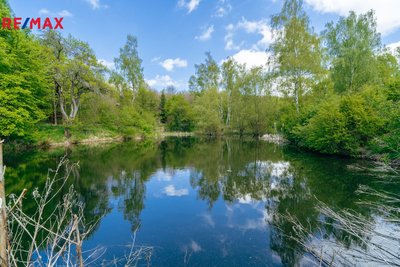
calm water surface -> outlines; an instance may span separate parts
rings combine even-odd
[[[41,152],[7,153],[5,157],[7,168],[7,193],[19,192],[24,188],[43,187],[48,168],[55,168],[60,157],[65,154],[74,162],[79,162],[79,167],[70,178],[69,182],[73,184],[86,204],[85,213],[87,221],[104,214],[96,228],[84,244],[86,250],[101,246],[107,249],[104,257],[110,259],[124,256],[136,230],[136,245],[154,247],[151,262],[151,266],[275,266],[312,265],[305,260],[308,256],[296,242],[290,239],[294,226],[282,216],[288,213],[297,217],[300,222],[316,229],[321,226],[319,213],[315,208],[318,199],[333,209],[351,208],[373,218],[372,212],[357,205],[361,197],[354,193],[360,184],[400,194],[399,186],[381,184],[382,174],[364,169],[368,163],[295,151],[288,148],[251,140],[200,140],[193,138],[171,138],[161,142],[126,143],[95,147],[79,147]],[[353,246],[358,241],[346,239]],[[325,230],[328,234],[336,230],[332,228]]]

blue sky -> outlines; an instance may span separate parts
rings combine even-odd
[[[138,37],[139,45],[139,54],[143,61],[145,79],[154,88],[158,90],[172,84],[181,90],[186,89],[189,77],[194,71],[194,65],[204,61],[206,51],[210,51],[214,58],[219,62],[231,56],[241,63],[253,66],[263,64],[267,56],[264,51],[271,41],[271,37],[268,24],[271,16],[280,11],[283,0],[121,0],[117,1],[103,0],[10,0],[10,5],[17,17],[55,17],[64,16],[64,35],[70,34],[89,43],[96,53],[97,57],[108,65],[112,65],[113,59],[118,56],[119,48],[124,45],[128,33]],[[347,14],[350,9],[360,13],[372,9],[376,10],[378,28],[382,33],[383,43],[393,46],[400,44],[400,14],[400,0],[304,0],[306,9],[316,32],[320,32],[328,21],[336,21],[339,16]]]

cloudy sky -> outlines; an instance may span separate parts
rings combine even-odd
[[[263,64],[267,58],[265,50],[271,41],[269,25],[270,17],[280,11],[283,0],[116,0],[10,0],[10,5],[17,17],[29,17],[64,16],[64,35],[71,34],[80,39],[88,42],[95,51],[98,58],[111,67],[113,59],[117,56],[126,39],[127,34],[138,36],[140,56],[143,60],[145,78],[152,87],[159,89],[172,85],[182,90],[187,89],[187,82],[194,69],[194,65],[204,61],[206,51],[210,51],[214,58],[219,62],[232,55],[239,62],[252,66]],[[400,0],[304,0],[306,10],[310,17],[315,31],[319,33],[327,22],[333,21],[353,10],[359,13],[374,9],[377,17],[378,29],[382,34],[383,43],[389,45],[400,43]]]

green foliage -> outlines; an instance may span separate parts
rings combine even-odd
[[[34,139],[37,143],[41,144],[45,144],[53,142],[62,142],[64,141],[64,137],[65,127],[61,125],[53,125],[46,123],[40,123],[36,125],[37,130],[34,135]]]
[[[46,117],[50,109],[50,80],[48,79],[49,69],[49,60],[44,49],[32,35],[22,31],[2,30],[0,33],[0,130],[0,138],[28,139],[32,137],[32,129],[35,124]],[[1,15],[10,12],[1,5]]]
[[[39,39],[27,31],[0,30],[0,138],[40,141],[63,141],[65,128],[72,133],[72,141],[92,135],[111,136],[121,136],[152,135],[160,122],[165,124],[169,131],[196,131],[209,135],[234,134],[260,136],[266,133],[280,133],[300,146],[320,152],[374,156],[389,161],[400,157],[400,68],[399,64],[400,48],[395,55],[388,50],[381,50],[380,35],[376,30],[376,22],[373,11],[359,15],[352,12],[335,23],[328,23],[321,37],[313,33],[308,17],[303,8],[303,0],[285,0],[281,12],[271,18],[274,41],[268,49],[271,61],[264,67],[249,68],[228,57],[219,65],[208,52],[204,62],[195,66],[195,71],[188,83],[191,94],[179,93],[173,86],[158,94],[146,84],[143,75],[142,61],[138,54],[138,39],[130,34],[115,61],[115,70],[110,71],[99,63],[94,52],[88,44],[71,36],[64,37],[57,31],[44,31]],[[0,17],[10,16],[11,12],[6,1],[0,0]],[[63,118],[61,126],[48,126],[43,121],[48,118],[57,125],[59,116]],[[325,51],[321,46],[320,37],[325,41]]]
[[[378,54],[380,46],[380,36],[376,31],[376,24],[373,11],[358,16],[352,12],[345,18],[341,18],[337,24],[329,23],[324,33],[331,64],[330,76],[331,80],[325,78],[312,86],[312,91],[303,97],[303,110],[296,114],[295,107],[284,98],[278,114],[281,130],[290,140],[303,147],[324,153],[376,157],[376,153],[389,160],[399,158],[399,88],[399,65],[396,57],[387,52]],[[335,94],[332,88],[336,90]]]
[[[138,111],[138,109],[131,105],[125,105],[121,107],[113,98],[108,95],[100,95],[93,93],[89,94],[82,100],[83,108],[79,118],[83,128],[89,128],[93,127],[97,128],[101,128],[108,131],[126,136],[145,135],[149,135],[154,131],[156,123],[154,117],[151,113],[144,110]]]
[[[376,91],[368,88],[363,91],[356,94],[344,96],[334,96],[321,103],[317,108],[317,111],[313,114],[302,124],[294,127],[293,133],[299,144],[306,147],[319,151],[332,154],[336,153],[354,155],[359,154],[361,148],[366,146],[373,138],[382,132],[383,126],[387,123],[386,112],[381,112],[380,108],[385,104],[384,99],[378,95],[373,95]]]
[[[383,91],[382,95],[386,98],[382,100],[380,105],[375,108],[381,112],[385,122],[384,126],[382,131],[371,140],[368,145],[368,148],[372,150],[375,154],[379,155],[378,158],[387,161],[400,159],[400,96],[400,86],[394,86],[394,84],[389,84],[387,90],[381,90]]]
[[[150,135],[154,132],[156,123],[155,119],[153,115],[146,112],[139,113],[134,107],[130,106],[122,107],[118,120],[119,131],[123,134],[127,136],[133,136],[139,134]]]
[[[138,42],[136,37],[132,35],[128,35],[127,40],[124,46],[120,49],[120,53],[119,57],[114,59],[116,70],[114,77],[121,84],[126,84],[122,87],[128,87],[127,85],[129,84],[130,89],[134,92],[133,97],[134,98],[137,92],[144,82],[143,74],[142,61],[138,54]]]
[[[195,99],[194,106],[195,118],[197,131],[198,130],[208,135],[220,135],[222,132],[223,125],[221,121],[220,97],[216,88],[211,88]]]
[[[192,131],[194,127],[194,123],[193,114],[189,103],[182,94],[173,95],[173,96],[169,98],[166,104],[167,122],[167,126],[169,130],[174,131],[184,131],[188,132]]]
[[[54,90],[52,94],[53,110],[53,116],[54,124],[56,124],[57,113],[60,113],[64,124],[72,124],[77,116],[81,105],[81,97],[90,92],[96,91],[101,92],[105,86],[103,74],[105,69],[98,61],[93,51],[87,43],[75,38],[70,35],[65,39],[60,33],[51,30],[43,33],[41,41],[50,53],[51,59],[51,76],[54,86]]]
[[[344,115],[340,110],[340,103],[337,101],[332,101],[322,104],[316,115],[310,118],[306,125],[294,128],[294,133],[300,141],[300,145],[319,151],[326,153],[344,153],[345,151],[352,150],[351,146],[348,145],[352,143],[351,137],[346,128],[346,119]]]
[[[213,88],[217,88],[219,84],[219,75],[220,71],[217,62],[212,58],[211,53],[207,52],[206,57],[205,63],[200,64],[195,66],[195,75],[190,76],[189,84],[189,88],[192,92],[196,93],[200,93],[208,89]]]
[[[164,90],[161,93],[160,101],[159,112],[160,122],[162,123],[166,123],[167,121],[166,101],[166,98]]]
[[[119,130],[115,120],[119,116],[118,108],[116,100],[110,97],[96,94],[95,93],[91,93],[84,96],[82,100],[82,108],[81,112],[79,116],[79,120],[85,125],[92,125],[98,127],[102,126],[107,129],[115,131]]]
[[[135,99],[135,105],[137,106],[138,110],[140,110],[154,114],[158,114],[159,99],[158,94],[154,91],[150,89],[146,88],[140,87],[137,93],[137,95]]]
[[[13,87],[12,90],[8,89],[0,89],[0,138],[9,137],[21,138],[31,134],[30,131],[33,125],[44,118],[44,114],[37,106],[36,99],[32,95],[30,91],[19,87]]]
[[[272,17],[272,26],[274,30],[275,40],[270,46],[270,50],[274,55],[275,76],[279,78],[277,81],[280,85],[280,90],[285,94],[293,97],[296,107],[297,112],[299,112],[300,106],[300,98],[306,92],[308,88],[318,80],[318,76],[323,72],[322,65],[322,52],[320,46],[320,41],[316,34],[312,34],[309,24],[309,19],[303,9],[301,0],[285,0],[282,9],[280,13]]]
[[[373,10],[367,13],[357,16],[354,12],[350,12],[349,17],[341,18],[337,24],[329,23],[326,25],[326,29],[323,34],[325,38],[332,66],[331,75],[335,88],[339,92],[343,92],[347,90],[351,91],[360,89],[364,85],[376,82],[377,78],[378,63],[376,59],[375,53],[380,47],[380,35],[376,30],[376,21]]]

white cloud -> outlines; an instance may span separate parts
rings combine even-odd
[[[395,52],[396,48],[400,47],[400,41],[392,43],[391,43],[385,46],[392,52]]]
[[[91,5],[93,9],[99,9],[100,7],[100,0],[87,0],[87,2]]]
[[[400,1],[396,0],[379,0],[381,1],[373,0],[321,0],[305,0],[305,2],[318,12],[325,13],[332,13],[337,14],[343,16],[347,16],[349,11],[354,11],[357,13],[364,13],[372,9],[376,11],[377,23],[378,31],[385,35],[389,34],[400,27],[400,17],[398,13],[400,9]]]
[[[178,6],[182,8],[186,8],[188,10],[188,14],[189,14],[196,9],[199,5],[201,1],[202,0],[188,0],[190,1],[183,0],[179,0],[178,2]]]
[[[67,10],[63,10],[57,13],[57,14],[62,17],[72,17],[73,15],[72,13]]]
[[[227,32],[225,36],[225,49],[230,50],[239,50],[243,44],[243,41],[241,44],[237,45],[234,43],[233,38],[235,34],[238,30],[243,30],[247,33],[255,34],[254,33],[261,35],[263,37],[255,44],[254,44],[252,48],[257,50],[261,49],[265,49],[272,41],[272,35],[271,30],[268,24],[267,20],[263,19],[256,21],[250,21],[244,18],[236,24],[230,24],[226,27]]]
[[[175,81],[168,75],[156,75],[156,77],[155,78],[146,80],[147,84],[151,87],[158,88],[164,88],[170,86],[179,87],[183,84],[181,82]]]
[[[260,39],[257,43],[258,47],[265,48],[271,43],[272,39],[272,35],[271,30],[266,20],[253,21],[249,21],[243,18],[242,17],[242,21],[239,22],[237,26],[238,28],[242,28],[248,33],[256,33],[262,35],[262,39]]]
[[[232,9],[232,7],[229,2],[229,0],[219,0],[215,11],[214,16],[219,18],[223,17],[229,13]]]
[[[249,69],[254,67],[265,66],[268,61],[268,55],[265,51],[249,50],[241,50],[235,54],[231,56],[236,62],[246,65],[246,69],[247,67]],[[220,62],[223,63],[224,61]]]
[[[151,62],[157,62],[162,58],[158,56],[159,57],[153,57],[151,60]]]
[[[98,61],[103,65],[107,67],[109,69],[114,69],[115,65],[114,66],[114,62],[103,59],[99,59]]]
[[[214,26],[212,25],[210,26],[205,29],[204,30],[200,36],[196,36],[195,39],[202,41],[205,41],[211,39],[212,35],[214,31]]]
[[[179,58],[174,58],[176,59],[167,59],[159,63],[162,67],[168,71],[172,71],[175,67],[180,68],[188,67],[187,66],[187,61]]]
[[[63,10],[58,12],[53,12],[45,8],[43,8],[38,11],[39,15],[46,16],[53,16],[68,17],[72,17],[73,15],[72,13],[67,10]]]
[[[190,0],[187,6],[188,6],[188,13],[190,13],[197,8],[201,0]]]
[[[233,40],[235,29],[235,25],[231,24],[229,24],[226,28],[227,33],[226,34],[224,38],[225,44],[225,49],[228,50],[239,50],[241,45],[236,45]]]
[[[48,9],[44,8],[43,8],[38,11],[39,15],[46,15],[50,14],[50,11]]]
[[[87,2],[91,5],[92,9],[108,8],[108,5],[105,5],[101,4],[100,0],[86,0],[86,2]]]
[[[163,193],[167,195],[168,196],[176,196],[180,197],[181,196],[188,195],[189,193],[188,189],[185,188],[181,189],[176,189],[174,185],[169,185],[164,188]]]

